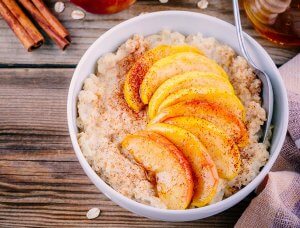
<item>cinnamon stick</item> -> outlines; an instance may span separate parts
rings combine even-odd
[[[57,33],[62,37],[68,39],[66,40],[70,41],[70,35],[66,28],[62,25],[59,21],[50,11],[44,3],[43,0],[31,0],[32,2],[36,7],[49,23],[50,24],[55,28]]]
[[[25,48],[29,51],[37,47],[34,40],[31,37],[27,32],[25,29],[17,19],[12,13],[6,5],[2,0],[0,0],[0,13],[9,26],[16,35],[17,37],[21,42]]]
[[[36,7],[32,2],[31,0],[18,0],[19,3],[23,5],[36,21],[42,28],[58,46],[63,50],[67,47],[70,43],[67,39],[61,36],[57,33],[56,28],[51,25]]]
[[[14,1],[16,0],[2,0],[3,2],[23,27],[29,35],[34,41],[35,43],[35,47],[37,47],[41,46],[44,42],[44,38],[41,33],[40,33],[29,19],[23,12],[16,2]]]

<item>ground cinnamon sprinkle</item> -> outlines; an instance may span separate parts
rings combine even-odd
[[[117,52],[104,55],[98,60],[96,75],[92,74],[85,80],[83,88],[78,97],[78,119],[77,123],[79,130],[78,141],[82,151],[88,162],[104,181],[120,193],[139,202],[156,207],[166,208],[157,196],[154,186],[149,175],[145,173],[144,169],[135,163],[126,152],[120,150],[120,143],[126,135],[145,129],[147,123],[145,110],[136,113],[131,110],[124,99],[123,88],[126,73],[130,70],[134,62],[140,59],[142,54],[149,49],[161,44],[187,44],[195,46],[204,51],[207,56],[213,59],[227,71],[236,93],[246,107],[246,118],[250,144],[240,151],[242,164],[239,175],[233,181],[220,180],[217,194],[213,203],[231,195],[247,184],[258,174],[259,170],[266,162],[269,156],[266,145],[258,142],[259,129],[265,117],[265,112],[261,107],[259,94],[260,90],[260,85],[246,61],[234,53],[233,49],[220,43],[213,38],[205,38],[200,34],[185,36],[179,33],[166,31],[145,38],[136,34],[120,46]],[[136,74],[140,74],[138,66]],[[137,86],[141,81],[135,81]]]

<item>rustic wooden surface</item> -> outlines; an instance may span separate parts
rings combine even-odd
[[[4,22],[0,18],[0,227],[49,227],[53,226],[86,227],[104,226],[117,227],[125,226],[130,227],[138,226],[153,227],[197,226],[202,227],[232,227],[254,196],[252,194],[236,206],[218,215],[198,221],[183,223],[166,223],[154,221],[137,216],[121,208],[101,194],[85,175],[78,162],[73,151],[68,134],[66,119],[66,101],[67,91],[74,68],[80,57],[92,42],[104,32],[116,24],[124,20],[146,12],[171,9],[196,11],[215,16],[232,23],[233,19],[230,1],[226,0],[220,1],[210,0],[209,8],[203,11],[196,8],[196,1],[170,0],[170,4],[162,5],[156,1],[140,1],[128,10],[115,15],[101,16],[87,14],[85,20],[79,21],[72,20],[70,16],[71,12],[75,7],[66,1],[66,10],[58,16],[72,34],[73,44],[64,52],[58,50],[51,41],[38,50],[31,53],[26,53],[22,47]],[[243,16],[243,24],[247,32],[258,40],[266,49],[279,66],[295,55],[299,50],[279,48],[259,37]],[[85,214],[91,207],[99,207],[103,212],[98,219],[90,221],[86,219]],[[46,2],[52,7],[55,1]]]
[[[8,64],[14,66],[23,66],[26,64],[32,65],[41,64],[44,66],[65,66],[74,67],[77,63],[84,52],[96,38],[113,26],[125,20],[138,15],[143,12],[150,12],[162,10],[186,10],[204,13],[210,15],[214,16],[233,24],[233,16],[231,2],[230,0],[209,0],[210,4],[207,9],[201,10],[196,7],[197,0],[170,0],[168,4],[160,4],[158,0],[138,0],[138,3],[134,5],[129,9],[118,14],[101,16],[97,15],[87,14],[85,20],[73,20],[70,15],[75,7],[67,0],[63,0],[66,4],[66,9],[62,14],[56,15],[69,30],[72,35],[72,39],[73,43],[65,52],[61,52],[51,41],[47,40],[47,43],[41,48],[31,53],[27,53],[14,36],[4,21],[0,19],[0,63],[5,65]],[[261,43],[272,57],[276,64],[282,64],[296,54],[298,50],[280,48],[272,44],[259,36],[253,29],[248,21],[244,17],[243,22],[243,26],[246,32],[252,36]],[[56,0],[47,1],[50,8],[52,8]]]

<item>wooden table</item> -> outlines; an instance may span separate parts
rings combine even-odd
[[[206,10],[197,9],[195,0],[170,0],[170,3],[163,5],[156,0],[152,1],[139,1],[129,9],[118,14],[101,16],[87,14],[84,20],[78,21],[71,19],[70,14],[75,7],[66,1],[66,10],[58,16],[61,21],[71,31],[73,43],[65,52],[60,51],[49,39],[43,47],[31,53],[26,52],[12,33],[4,21],[0,19],[0,183],[0,227],[7,227],[28,226],[32,227],[55,226],[59,227],[64,226],[76,227],[113,226],[122,227],[145,226],[150,227],[200,226],[204,227],[215,226],[233,226],[255,194],[253,194],[234,207],[218,215],[199,221],[183,223],[166,223],[154,221],[137,216],[123,209],[101,194],[84,173],[78,162],[71,145],[68,133],[66,117],[66,100],[68,87],[75,67],[80,58],[87,48],[102,34],[116,24],[145,12],[164,10],[188,10],[208,14],[232,23],[233,17],[230,1],[226,0],[221,1],[211,0],[209,6]],[[280,48],[261,38],[253,29],[243,14],[243,26],[248,33],[264,46],[278,66],[286,62],[296,54],[298,50]],[[99,207],[103,212],[97,220],[86,220],[86,212],[93,207]],[[55,1],[46,1],[52,9]]]

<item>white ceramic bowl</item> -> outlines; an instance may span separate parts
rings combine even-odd
[[[74,73],[70,86],[68,96],[67,110],[69,131],[74,149],[80,163],[86,174],[102,193],[103,193],[110,199],[122,207],[139,215],[157,220],[170,221],[189,221],[204,218],[221,212],[229,208],[238,203],[257,187],[269,171],[277,157],[284,142],[288,121],[288,105],[286,92],[281,78],[277,68],[272,60],[265,50],[251,37],[247,36],[247,45],[251,55],[257,64],[268,73],[273,86],[275,98],[275,102],[273,122],[274,127],[272,143],[270,151],[270,159],[255,179],[245,187],[235,194],[230,197],[212,205],[201,208],[185,210],[173,210],[159,209],[136,202],[124,196],[117,192],[104,182],[93,170],[89,165],[82,153],[77,141],[77,131],[76,122],[77,110],[76,108],[77,96],[82,87],[83,81],[90,73],[94,73],[97,59],[105,53],[116,51],[117,47],[125,41],[135,33],[146,35],[156,33],[165,28],[180,32],[184,34],[194,34],[199,32],[206,36],[214,37],[220,41],[234,48],[236,52],[240,53],[236,36],[234,26],[219,19],[198,13],[179,11],[164,11],[162,12],[150,13],[130,19],[112,28],[96,40],[88,49],[81,59]]]

